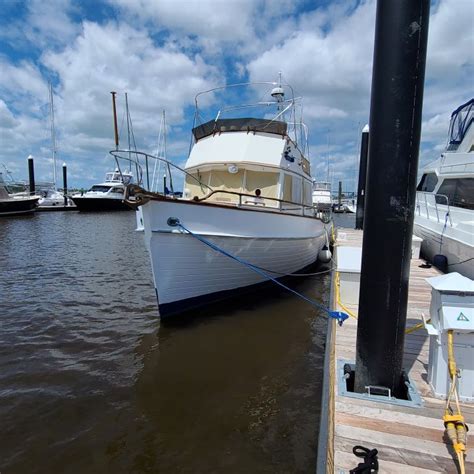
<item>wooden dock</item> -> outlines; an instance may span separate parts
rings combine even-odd
[[[355,352],[357,320],[349,317],[340,328],[335,321],[331,322],[327,341],[325,379],[323,390],[323,406],[328,406],[327,416],[322,419],[318,452],[318,473],[346,473],[364,460],[351,453],[355,445],[378,449],[379,473],[411,473],[415,474],[442,473],[456,473],[458,470],[450,443],[445,441],[443,419],[444,401],[433,397],[427,379],[429,338],[424,328],[407,335],[405,343],[404,366],[423,399],[423,406],[418,408],[407,407],[342,396],[338,392],[336,374],[338,360],[355,361]],[[420,268],[423,260],[411,259],[407,323],[409,327],[421,322],[421,312],[428,316],[431,296],[431,288],[424,279],[440,274],[435,268]],[[362,247],[362,232],[350,229],[339,229],[336,247],[347,246]],[[468,454],[466,458],[466,473],[474,471],[474,441],[468,440]],[[474,428],[474,405],[461,404],[468,425]],[[333,281],[333,307],[340,309],[334,297],[335,281]],[[357,314],[357,306],[349,306],[350,311]]]

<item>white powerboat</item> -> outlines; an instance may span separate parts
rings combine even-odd
[[[432,262],[436,257],[448,271],[456,271],[469,278],[474,279],[474,119],[474,98],[452,113],[449,131],[448,145],[440,158],[425,168],[417,188],[414,229],[414,234],[423,239],[421,253]]]
[[[10,194],[4,181],[2,173],[0,173],[0,216],[9,216],[33,213],[38,205],[39,196],[30,196],[26,194]]]
[[[295,118],[295,108],[301,99],[295,99],[291,87],[269,82],[256,84],[239,84],[256,95],[256,88],[264,86],[269,97],[246,106],[232,105],[221,109],[212,120],[194,125],[193,132],[194,142],[184,169],[185,177],[182,198],[142,190],[135,193],[136,201],[143,206],[145,237],[150,254],[160,314],[162,319],[224,297],[268,280],[268,274],[275,278],[293,273],[315,262],[327,239],[326,231],[322,221],[314,217],[310,164],[306,157],[307,139],[304,124],[285,120],[286,116]],[[204,93],[215,97],[234,86],[226,86],[196,95],[196,119],[202,115],[198,103]],[[226,113],[254,110],[253,118],[223,118]],[[257,107],[264,108],[264,118],[255,117]],[[238,257],[240,263],[224,255],[222,251]],[[254,272],[245,263],[253,265],[265,273]],[[286,100],[285,95],[289,90],[292,96]],[[213,249],[200,238],[211,244]]]
[[[313,181],[312,201],[314,206],[317,212],[330,212],[332,207],[331,188],[331,183],[323,181]]]
[[[113,211],[132,210],[124,201],[124,192],[127,185],[131,184],[133,180],[133,174],[129,171],[121,171],[117,168],[115,171],[106,173],[105,181],[101,183],[92,186],[91,189],[84,193],[77,193],[71,196],[71,198],[77,207],[79,211]]]

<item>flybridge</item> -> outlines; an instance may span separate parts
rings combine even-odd
[[[280,121],[255,118],[233,118],[231,119],[224,119],[212,120],[196,127],[192,131],[196,141],[208,136],[218,133],[233,132],[262,132],[286,136],[287,132],[287,123]]]

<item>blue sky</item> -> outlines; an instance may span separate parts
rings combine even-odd
[[[304,101],[305,122],[309,125],[313,176],[325,179],[329,157],[331,180],[343,180],[345,190],[355,188],[360,130],[368,121],[376,1],[220,0],[111,0],[107,1],[37,0],[23,1],[3,0],[0,18],[0,172],[8,168],[16,179],[26,179],[26,157],[33,154],[38,180],[52,180],[52,173],[48,102],[48,81],[54,86],[58,160],[68,164],[70,186],[85,187],[101,180],[113,163],[107,152],[113,148],[113,136],[110,91],[118,91],[119,123],[124,115],[124,91],[128,94],[138,149],[150,152],[156,151],[162,109],[166,111],[168,122],[168,157],[182,166],[187,158],[193,114],[193,100],[197,92],[219,85],[250,80],[276,81],[279,70]],[[432,3],[430,23],[422,137],[421,164],[436,159],[445,145],[450,112],[473,96],[474,30],[474,3],[470,0],[440,0]]]

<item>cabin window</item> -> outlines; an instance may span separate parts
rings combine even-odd
[[[208,185],[210,176],[210,172],[201,172],[199,173],[190,173],[186,176],[184,188],[184,197],[191,199],[197,196],[197,197],[201,198],[209,193],[210,189],[205,185]]]
[[[445,179],[441,185],[437,193],[436,200],[437,204],[446,204],[446,200],[442,195],[447,196],[450,205],[470,209],[474,209],[474,178],[461,178],[457,179]]]
[[[306,180],[304,180],[304,204],[307,206],[312,206],[312,183]]]
[[[118,193],[123,194],[124,189],[120,187],[115,187],[111,189],[111,192],[114,193]]]
[[[237,193],[241,193],[242,191],[244,171],[240,170],[236,173],[231,173],[226,170],[220,171],[214,169],[211,173],[209,186],[215,191],[220,190]],[[236,194],[216,193],[209,198],[214,201],[229,202],[239,202],[239,196]]]
[[[417,189],[418,191],[431,192],[434,190],[438,182],[438,179],[435,173],[429,173],[427,174],[423,174],[423,175],[418,185]]]
[[[294,203],[298,203],[298,204],[302,203],[302,178],[295,176],[294,175],[293,180],[292,199],[291,199]]]
[[[283,190],[283,194],[282,199],[285,201],[292,201],[292,183],[293,179],[292,175],[288,174],[284,174]]]
[[[254,195],[257,188],[260,189],[262,198],[278,198],[278,193],[279,173],[273,172],[260,172],[248,170],[246,171],[245,188],[244,193]],[[265,200],[264,205],[276,207],[278,206],[278,202],[273,200]]]
[[[90,190],[90,191],[95,192],[101,192],[105,193],[109,191],[110,187],[111,186],[94,185]]]

